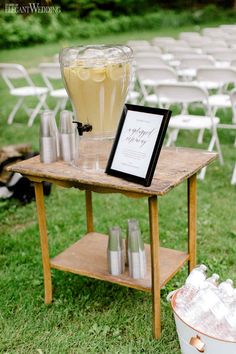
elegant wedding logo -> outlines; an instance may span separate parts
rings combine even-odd
[[[61,7],[59,6],[44,5],[40,5],[40,3],[34,2],[30,2],[26,5],[25,5],[14,3],[6,3],[5,6],[5,12],[9,13],[22,14],[45,13],[52,13],[57,14],[61,13]]]

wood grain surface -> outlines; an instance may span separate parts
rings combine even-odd
[[[197,172],[203,167],[208,165],[218,157],[217,153],[197,149],[183,148],[163,148],[161,152],[151,186],[147,187],[126,181],[116,177],[109,176],[104,172],[109,154],[109,148],[99,157],[101,169],[97,170],[90,169],[86,164],[88,159],[87,155],[81,155],[81,167],[76,167],[69,163],[61,161],[49,164],[40,163],[39,156],[20,162],[9,167],[9,171],[18,172],[36,182],[47,181],[67,187],[75,187],[81,189],[85,189],[97,192],[111,192],[128,194],[129,196],[156,195],[163,195],[176,186]]]
[[[108,237],[109,236],[94,232],[86,235],[74,244],[55,257],[51,259],[50,263],[52,268],[74,273],[90,277],[115,283],[144,291],[151,291],[151,270],[150,247],[149,245],[145,244],[145,248],[147,259],[147,273],[144,279],[134,279],[129,277],[127,266],[125,272],[118,276],[114,276],[108,273],[107,256],[107,249]],[[188,254],[185,252],[173,250],[165,248],[160,248],[160,258],[159,262],[160,268],[160,287],[164,286],[178,271],[189,258]]]

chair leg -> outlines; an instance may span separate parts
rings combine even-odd
[[[204,180],[206,172],[206,167],[203,167],[199,173],[197,177],[198,179],[203,180]]]
[[[25,97],[21,97],[21,99],[20,97],[13,109],[8,118],[8,124],[12,124],[13,121],[16,114],[18,110],[21,106],[23,102],[24,98]]]
[[[231,185],[235,185],[236,183],[236,162],[235,164],[232,177],[231,181]]]
[[[53,111],[54,116],[56,117],[57,114],[61,107],[61,102],[59,99]]]
[[[60,106],[61,110],[64,110],[66,106],[68,99],[69,98],[65,98],[62,100],[61,107]]]
[[[26,104],[24,104],[23,107],[24,110],[28,116],[29,118],[32,112],[32,109],[28,108]]]
[[[198,144],[202,144],[203,142],[203,138],[205,129],[201,129],[199,132],[198,136],[197,141]]]
[[[217,131],[215,131],[215,141],[217,150],[219,154],[219,160],[221,165],[225,164],[224,163],[223,157],[220,144],[218,136]]]
[[[55,108],[53,112],[54,112],[54,116],[56,116],[56,114],[57,114],[59,110],[64,110],[66,106],[68,98],[67,100],[67,98],[63,98],[59,100],[58,101]]]
[[[219,154],[219,160],[221,165],[225,164],[224,163],[223,158],[219,141],[218,135],[216,130],[214,130],[210,143],[208,147],[208,151],[213,151],[214,146],[216,143],[217,150]],[[202,168],[198,176],[199,179],[202,180],[205,178],[206,171],[206,167]]]
[[[175,144],[175,140],[176,142],[179,131],[178,129],[173,129],[175,130],[170,131],[168,137],[166,145],[167,147],[174,146]]]
[[[31,115],[28,121],[28,126],[31,127],[33,123],[35,118],[39,112],[42,106],[44,105],[46,98],[47,95],[45,94],[43,95],[42,95],[38,97],[39,101],[37,105]]]

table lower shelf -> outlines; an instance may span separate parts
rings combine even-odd
[[[58,255],[50,260],[51,268],[73,273],[98,279],[120,284],[121,285],[145,291],[151,291],[151,269],[150,246],[145,243],[145,247],[147,259],[147,273],[144,279],[134,279],[129,277],[128,268],[126,268],[124,273],[118,276],[114,276],[108,273],[107,260],[107,250],[108,236],[98,233],[93,232],[87,234],[81,239]],[[164,248],[160,248],[160,258],[159,262],[160,268],[160,287],[164,286],[178,271],[189,258],[189,255],[185,252]]]

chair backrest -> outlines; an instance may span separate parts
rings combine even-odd
[[[212,53],[213,58],[218,61],[225,61],[230,62],[232,60],[236,59],[236,50],[235,50],[231,49],[233,50],[221,51],[220,51]]]
[[[173,68],[169,67],[157,66],[141,66],[137,68],[137,75],[140,81],[147,80],[151,80],[157,82],[155,83],[166,81],[170,81],[175,82],[179,79],[178,78],[177,74]]]
[[[194,48],[173,48],[168,52],[173,55],[174,59],[180,59],[186,56],[192,56],[198,53],[196,51]]]
[[[200,38],[201,38],[201,34],[198,32],[182,32],[179,34],[179,38],[181,39],[188,40],[188,39],[193,40]]]
[[[220,25],[219,28],[223,30],[224,32],[231,33],[236,31],[236,24],[222,24],[224,25]]]
[[[172,53],[173,51],[190,52],[190,51],[193,52],[195,51],[193,50],[192,49],[188,44],[174,43],[174,45],[167,43],[169,44],[164,44],[162,47],[163,51],[166,53]]]
[[[190,46],[190,47],[195,48],[200,48],[204,45],[208,43],[211,43],[212,41],[213,40],[209,37],[198,37],[200,38],[195,38],[194,40],[190,38],[186,39],[188,42]]]
[[[233,67],[235,70],[236,68],[236,59],[232,60],[231,59],[230,66]]]
[[[235,34],[231,35],[232,34],[226,36],[225,40],[229,47],[231,47],[232,44],[233,46],[236,42],[236,31]]]
[[[199,68],[203,66],[214,66],[215,64],[214,59],[206,56],[205,57],[198,55],[200,56],[190,56],[180,59],[180,63],[179,68],[183,69],[184,68],[198,69]]]
[[[145,40],[129,40],[127,43],[128,46],[134,47],[139,46],[144,46],[142,47],[146,46],[149,47],[151,44],[150,45],[149,41]]]
[[[1,74],[9,89],[11,90],[15,88],[15,86],[12,80],[23,79],[26,81],[29,86],[34,86],[34,84],[28,74],[26,70],[23,65],[18,64],[4,63],[0,63],[0,70]]]
[[[198,81],[208,81],[216,83],[223,85],[230,83],[235,83],[236,81],[236,69],[230,68],[224,68],[208,67],[202,68],[204,67],[197,69],[197,72],[196,77]]]
[[[143,52],[135,52],[134,55],[135,58],[144,58],[148,57],[157,58],[162,58],[162,54],[154,51],[148,51],[150,50]]]
[[[152,39],[152,43],[155,45],[163,44],[164,42],[164,44],[167,43],[174,43],[176,40],[172,37],[155,37]]]
[[[231,101],[232,105],[232,109],[233,113],[232,121],[235,125],[236,123],[236,89],[235,89],[231,91],[230,96]]]
[[[151,56],[152,55],[161,54],[162,52],[160,48],[156,46],[149,46],[151,47],[143,46],[145,47],[141,46],[141,47],[139,46],[134,48],[133,49],[134,55],[145,55],[143,56],[147,55]]]
[[[187,83],[171,83],[169,84],[161,84],[155,87],[155,92],[160,101],[163,101],[171,103],[179,103],[186,104],[196,102],[201,102],[206,105],[208,101],[208,94],[206,90],[196,85]]]
[[[228,45],[225,41],[221,40],[215,40],[210,43],[205,43],[200,46],[202,47],[200,47],[203,53],[211,53],[212,50],[221,49],[226,50],[228,49]]]
[[[153,56],[146,55],[148,56],[136,56],[135,59],[137,66],[151,65],[168,66],[169,66],[164,59],[163,59],[159,56],[151,55]]]
[[[54,89],[52,81],[57,80],[62,80],[60,67],[59,63],[41,63],[39,66],[39,68],[45,83],[50,90],[52,90]]]
[[[223,28],[215,27],[211,27],[213,28],[203,28],[202,31],[203,36],[207,36],[211,37],[215,39],[216,38],[221,38],[225,36],[225,32],[221,29]]]

